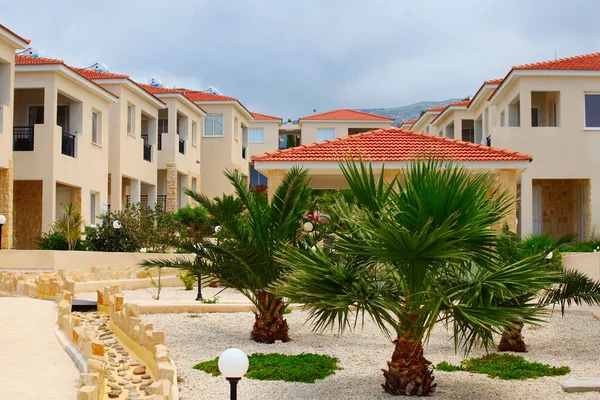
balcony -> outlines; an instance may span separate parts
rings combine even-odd
[[[76,139],[75,135],[70,134],[64,131],[62,133],[62,151],[61,151],[63,155],[69,156],[74,158],[75,156],[75,145]]]
[[[143,140],[143,159],[146,161],[151,162],[152,160],[152,145],[149,144],[149,140],[148,135],[140,135]]]
[[[13,132],[13,151],[34,151],[34,126],[21,126],[19,127],[14,127]]]
[[[246,159],[247,150],[246,147],[242,147],[242,158],[245,159]]]
[[[185,154],[185,140],[179,139],[179,153],[184,154]]]

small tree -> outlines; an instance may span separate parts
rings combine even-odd
[[[84,221],[78,209],[71,203],[68,203],[63,209],[64,215],[53,223],[53,229],[54,231],[62,235],[66,239],[69,251],[75,250],[76,246],[82,235],[82,231],[81,231]]]

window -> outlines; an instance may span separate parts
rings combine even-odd
[[[196,192],[196,182],[197,184],[196,178],[192,178],[191,183],[191,190],[192,192]]]
[[[533,127],[537,127],[540,125],[539,122],[539,109],[537,108],[532,108],[531,111],[531,126]]]
[[[98,113],[93,111],[92,114],[92,142],[96,144],[100,144],[99,135],[100,130],[99,127],[99,115]]]
[[[134,111],[132,106],[128,104],[127,107],[127,131],[129,134],[133,134],[134,124]]]
[[[600,128],[600,94],[585,94],[585,128]]]
[[[335,129],[333,128],[318,128],[317,133],[317,141],[320,142],[326,140],[330,140],[334,139],[335,135]]]
[[[166,118],[162,118],[158,119],[158,134],[168,133],[168,119]]]
[[[552,126],[558,127],[557,112],[557,103],[555,102],[553,102],[552,115]]]
[[[223,136],[223,114],[214,114],[212,115],[207,115],[205,119],[205,125],[204,136],[208,136],[215,137]]]
[[[252,143],[263,143],[264,141],[264,129],[262,128],[253,128],[249,129],[249,142]]]
[[[96,193],[92,192],[90,194],[90,224],[94,226],[96,225],[96,208],[97,204],[96,197]]]
[[[239,122],[237,117],[235,117],[234,120],[234,137],[235,139],[239,139]]]
[[[196,145],[197,141],[197,124],[196,122],[192,122],[192,145]]]

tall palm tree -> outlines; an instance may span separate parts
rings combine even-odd
[[[551,274],[539,274],[534,263],[527,259],[518,263],[499,266],[495,249],[498,236],[491,226],[498,224],[511,208],[511,200],[496,188],[487,174],[473,173],[465,169],[433,160],[411,163],[404,172],[404,181],[385,182],[383,167],[378,177],[365,163],[346,162],[339,164],[358,203],[354,206],[342,206],[336,211],[344,215],[350,229],[339,233],[331,251],[301,252],[290,246],[279,257],[294,267],[286,276],[278,292],[293,301],[307,304],[316,330],[335,325],[341,331],[354,326],[368,314],[384,332],[393,335],[394,350],[384,374],[383,390],[393,395],[430,395],[435,389],[430,363],[424,356],[423,347],[436,323],[442,321],[452,324],[456,345],[462,345],[467,353],[478,340],[487,347],[493,344],[492,333],[514,326],[515,321],[537,322],[536,308],[527,304],[518,304],[513,307],[498,307],[494,303],[496,297],[510,298],[513,291],[526,286],[541,288],[551,280]],[[460,277],[468,272],[474,276],[467,285]],[[493,274],[477,275],[476,268],[495,271]]]
[[[244,178],[236,171],[224,173],[233,185],[237,198],[229,196],[212,200],[203,195],[188,191],[187,194],[204,207],[221,228],[222,239],[216,244],[208,242],[200,244],[190,239],[183,239],[170,243],[173,247],[195,253],[197,257],[194,263],[181,258],[171,262],[166,260],[152,260],[145,262],[144,266],[155,266],[183,268],[214,277],[224,284],[238,290],[248,298],[256,308],[254,325],[251,334],[253,340],[264,343],[274,343],[277,339],[285,342],[289,341],[288,326],[283,314],[287,304],[284,298],[272,292],[271,287],[281,276],[286,267],[276,256],[286,246],[307,248],[302,241],[302,221],[310,191],[307,180],[307,171],[293,167],[284,177],[281,184],[276,190],[270,203],[264,194],[250,191]]]
[[[564,235],[553,239],[546,235],[532,236],[522,239],[504,225],[497,248],[502,263],[514,263],[527,258],[531,258],[536,261],[538,268],[542,271],[552,271],[556,273],[554,281],[540,293],[536,288],[526,288],[512,299],[497,299],[503,305],[508,305],[512,306],[516,303],[536,303],[541,308],[551,305],[560,305],[563,316],[565,308],[573,303],[579,305],[583,304],[596,305],[600,304],[600,281],[594,281],[585,274],[575,270],[565,270],[562,264],[562,258],[560,252],[561,247],[570,243],[575,239],[575,235]],[[523,323],[517,323],[514,327],[505,329],[502,334],[498,349],[500,351],[527,352],[527,347],[522,335]]]

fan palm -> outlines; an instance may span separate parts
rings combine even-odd
[[[511,299],[499,299],[505,305],[512,306],[516,304],[535,303],[540,307],[559,304],[564,315],[565,308],[573,303],[579,305],[583,304],[594,305],[600,304],[600,282],[593,280],[583,273],[575,270],[565,270],[562,264],[560,248],[570,243],[575,239],[575,235],[564,235],[554,239],[546,235],[534,236],[522,239],[504,225],[497,248],[500,256],[500,262],[507,263],[514,263],[527,258],[532,258],[536,262],[538,270],[555,272],[555,278],[551,284],[542,291],[542,295],[534,288],[524,287],[520,294]],[[522,336],[523,323],[517,323],[514,327],[505,329],[502,334],[498,349],[500,351],[526,352],[527,348]]]
[[[174,247],[196,254],[196,261],[192,262],[179,258],[174,261],[160,260],[149,260],[143,265],[182,268],[214,277],[227,286],[237,289],[249,299],[255,307],[255,321],[251,334],[253,340],[264,343],[272,343],[278,340],[285,342],[289,341],[288,326],[283,314],[287,304],[285,299],[271,291],[271,285],[279,279],[284,269],[284,264],[275,257],[286,245],[306,247],[302,242],[302,221],[310,191],[307,181],[307,171],[293,167],[284,177],[281,184],[277,189],[270,204],[266,195],[250,191],[244,178],[236,171],[224,173],[234,187],[237,198],[229,196],[212,200],[203,195],[188,191],[187,194],[200,204],[205,207],[216,223],[222,226],[221,237],[217,244],[208,242],[201,244],[185,238],[172,243]]]
[[[295,267],[286,276],[278,292],[293,301],[306,304],[316,329],[337,326],[340,331],[354,326],[368,314],[384,332],[394,334],[394,350],[385,373],[384,391],[396,395],[427,395],[435,391],[430,363],[424,356],[423,347],[436,323],[441,321],[452,324],[456,346],[461,345],[467,353],[478,340],[487,347],[493,343],[492,334],[522,321],[537,322],[536,307],[526,304],[517,304],[513,307],[499,307],[494,303],[496,298],[510,298],[524,286],[542,288],[552,280],[550,274],[540,274],[531,259],[499,267],[495,250],[498,234],[490,227],[499,223],[511,208],[511,201],[506,194],[498,190],[487,174],[473,173],[463,168],[429,160],[411,163],[404,173],[404,182],[397,179],[385,183],[383,168],[378,176],[364,163],[344,162],[340,166],[357,201],[356,206],[339,206],[336,212],[343,215],[350,229],[340,233],[331,252],[317,251],[305,254],[290,246],[281,254],[281,260]],[[491,274],[478,274],[476,270],[492,270]],[[466,274],[472,275],[468,283],[461,277]]]

